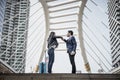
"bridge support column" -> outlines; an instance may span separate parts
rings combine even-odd
[[[82,3],[79,9],[78,20],[78,28],[79,38],[80,44],[81,52],[85,66],[87,72],[91,72],[91,71],[88,60],[86,55],[84,43],[83,38],[83,34],[82,21],[83,14],[85,6],[87,2],[87,0],[82,0]]]
[[[39,0],[39,1],[42,5],[45,15],[46,29],[44,41],[42,49],[42,52],[40,56],[38,64],[41,64],[39,63],[42,62],[45,52],[46,49],[47,39],[49,32],[49,26],[50,28],[49,24],[50,26],[49,21],[49,14],[48,7],[46,1],[47,0]],[[39,65],[37,65],[36,68],[36,73],[37,71],[38,73]]]

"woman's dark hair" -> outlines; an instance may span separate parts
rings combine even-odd
[[[55,36],[55,32],[51,32],[49,36],[47,42],[48,40],[48,48],[51,46],[56,45],[57,48],[58,44],[57,40]]]
[[[48,43],[50,43],[52,38],[55,36],[55,32],[51,32],[48,38]]]
[[[69,30],[68,33],[71,33],[69,34],[73,35],[73,31],[71,30]]]

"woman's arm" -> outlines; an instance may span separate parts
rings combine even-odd
[[[61,38],[62,40],[62,37],[60,36],[54,36],[54,38]]]
[[[66,42],[68,41],[61,36],[55,36],[55,38],[60,38],[65,42]]]

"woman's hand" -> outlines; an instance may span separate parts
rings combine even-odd
[[[61,40],[64,40],[63,36],[62,38],[61,36]]]

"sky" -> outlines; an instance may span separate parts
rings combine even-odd
[[[84,37],[84,40],[85,48],[88,60],[90,64],[91,69],[93,73],[97,73],[100,68],[100,67],[95,61],[96,60],[103,68],[107,73],[108,71],[102,62],[104,62],[106,66],[110,69],[111,69],[111,66],[107,63],[109,62],[111,64],[110,46],[109,37],[109,29],[104,26],[101,22],[104,22],[108,27],[108,16],[104,13],[107,12],[107,0],[92,0],[100,6],[97,6],[97,7],[89,0],[88,1],[86,5],[89,9],[85,8],[83,18],[83,29],[85,32],[83,33]],[[26,60],[26,73],[30,73],[33,72],[37,64],[38,66],[38,60],[39,60],[42,49],[44,39],[45,35],[45,21],[43,8],[40,7],[42,7],[40,3],[38,3],[30,8],[30,15],[34,14],[31,18],[30,16],[29,23],[28,36]],[[71,73],[71,67],[68,55],[66,52],[67,51],[55,51],[55,61],[53,67],[53,73]],[[79,41],[77,35],[76,38],[78,45],[77,49],[79,49],[76,54],[75,59],[77,70],[77,71],[81,71],[82,73],[86,73],[86,71],[84,67],[84,64],[79,45]],[[77,23],[69,23],[69,24],[51,25],[50,24],[50,28],[60,28],[61,26],[65,26],[68,27],[70,26],[75,27],[77,28],[72,30],[75,32],[73,33],[78,34],[77,27],[78,27]],[[68,20],[70,19],[77,20],[77,16],[72,16],[68,17],[64,17],[59,19],[50,19],[50,21],[51,23]],[[58,15],[67,13],[72,12],[78,12],[78,9],[74,10],[70,9],[72,10],[68,10],[65,12],[51,13],[50,16]],[[61,31],[55,31],[57,35],[66,35],[67,31],[68,30],[65,30]],[[58,48],[61,49],[66,49],[66,48],[65,44],[60,44]],[[34,4],[35,3],[39,1],[37,0],[30,0],[30,5]],[[51,9],[50,8],[51,12],[53,10],[61,8],[59,7]],[[108,61],[108,62],[107,62],[101,54],[101,53],[105,56]],[[59,2],[62,2],[66,0],[64,0],[59,0]],[[48,5],[54,5],[53,3],[49,3]],[[94,54],[97,53],[96,54],[98,55],[100,59]],[[90,49],[87,43],[88,43],[91,47]],[[91,50],[93,49],[96,52],[95,53]],[[69,6],[70,5],[66,5],[62,7]],[[57,41],[61,42],[63,41],[59,40]],[[88,55],[92,55],[93,56],[91,57]],[[77,3],[73,4],[71,5],[77,5],[75,4]],[[94,57],[95,60],[93,60],[93,58],[91,58]],[[54,4],[58,4],[60,3],[56,3]],[[67,37],[63,37],[66,38],[67,40]],[[106,40],[107,38],[108,40],[108,41]],[[94,44],[92,43],[93,41],[94,43]],[[94,36],[93,34],[94,32]],[[97,40],[96,38],[97,36]],[[90,40],[88,39],[90,38]],[[101,44],[102,42],[102,46]],[[89,35],[89,38],[88,37]],[[47,55],[47,52],[46,53]],[[44,59],[43,60],[44,62]]]

